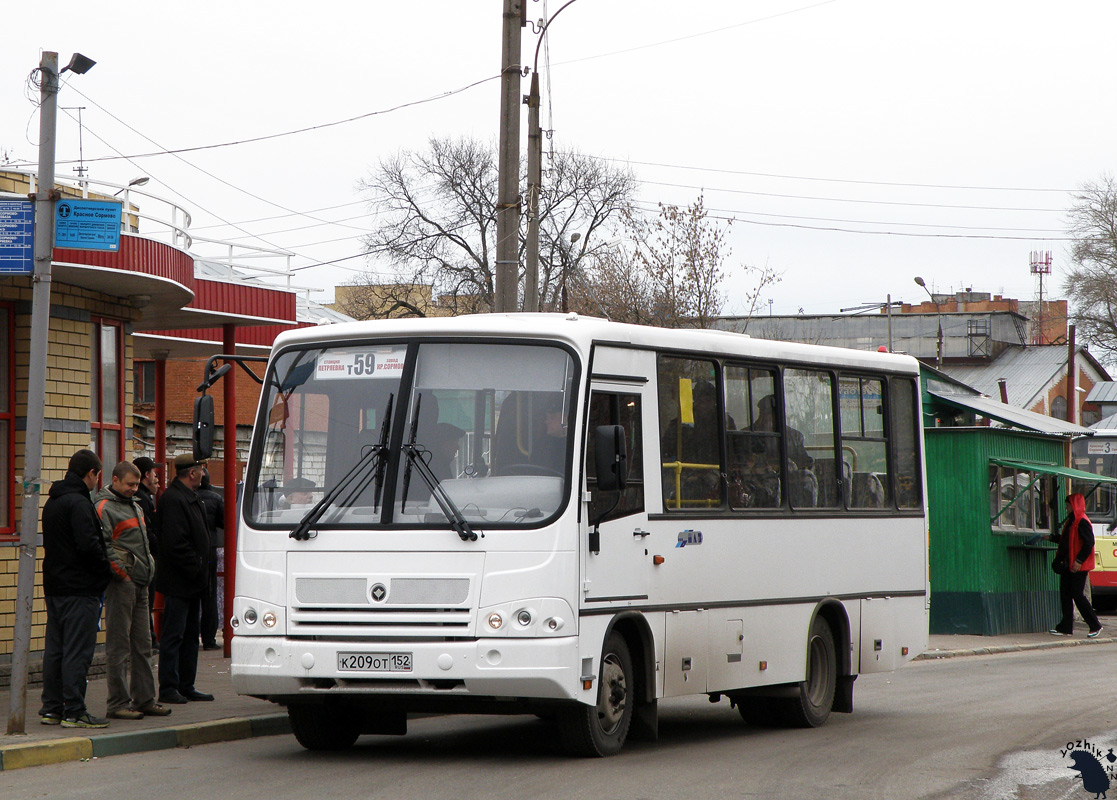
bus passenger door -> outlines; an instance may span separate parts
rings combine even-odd
[[[583,606],[587,609],[639,605],[647,602],[651,556],[647,553],[645,541],[648,535],[648,515],[645,507],[643,426],[646,404],[647,383],[626,385],[593,381],[587,420],[587,441],[584,471],[586,494],[583,498],[584,562]],[[624,429],[627,454],[628,482],[625,491],[601,491],[596,488],[594,429],[604,425],[619,425]],[[598,535],[594,536],[593,522],[599,518]]]

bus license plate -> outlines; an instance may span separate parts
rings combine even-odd
[[[383,672],[412,672],[412,653],[338,653],[338,671]]]

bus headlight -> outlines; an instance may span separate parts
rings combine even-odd
[[[525,609],[522,609],[517,612],[516,619],[518,624],[523,627],[526,627],[530,625],[532,621],[532,617],[531,612]]]
[[[498,613],[493,612],[487,618],[488,625],[495,630],[499,630],[503,624],[502,616]]]
[[[268,611],[263,614],[262,621],[264,626],[268,628],[272,628],[276,625],[277,619],[275,613]]]
[[[255,624],[257,620],[257,611],[253,608],[248,608],[244,611],[243,618],[246,624],[251,625]]]

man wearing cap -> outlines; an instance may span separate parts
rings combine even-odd
[[[205,565],[208,558],[209,538],[203,508],[197,492],[201,482],[204,461],[197,460],[189,453],[174,458],[175,478],[162,495],[156,515],[159,537],[159,558],[155,586],[164,596],[164,612],[160,644],[159,675],[159,699],[162,703],[183,704],[189,701],[213,701],[213,695],[198,691],[194,685],[198,660],[200,603],[206,587]]]
[[[283,504],[290,508],[308,508],[311,503],[313,493],[317,488],[314,482],[306,478],[296,477],[285,483],[281,489],[283,493]]]

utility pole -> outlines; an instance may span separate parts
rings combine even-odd
[[[34,224],[32,318],[29,367],[17,586],[10,685],[10,704],[7,734],[25,734],[26,697],[32,611],[35,575],[42,459],[47,355],[48,348],[55,189],[55,144],[57,101],[59,86],[58,53],[43,51],[40,65],[40,129]]]
[[[538,73],[533,70],[529,94],[525,99],[529,109],[527,170],[528,198],[528,226],[525,255],[524,310],[530,312],[539,312],[539,204],[542,174],[542,133],[540,123],[540,97]]]
[[[521,88],[521,29],[526,22],[524,0],[503,0],[503,34],[501,84],[501,105],[498,162],[498,193],[496,213],[496,261],[493,310],[498,313],[508,313],[516,310],[518,306],[519,245],[518,240],[520,215],[519,176],[519,151]]]

